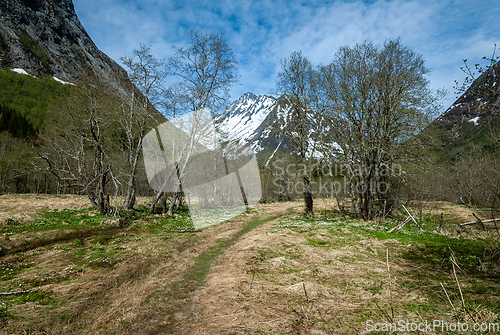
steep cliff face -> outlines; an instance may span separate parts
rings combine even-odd
[[[75,81],[92,72],[116,89],[123,90],[124,83],[128,81],[126,73],[119,65],[98,49],[86,32],[75,12],[72,0],[1,0],[0,5],[0,67],[21,68],[33,76],[52,75],[69,82]]]

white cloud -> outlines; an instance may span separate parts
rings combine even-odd
[[[428,67],[433,70],[429,78],[434,88],[446,88],[451,92],[445,104],[450,105],[454,99],[453,88],[454,80],[460,80],[465,76],[459,71],[464,57],[475,61],[492,52],[497,29],[500,6],[489,1],[456,1],[448,0],[437,2],[430,0],[407,1],[403,0],[386,1],[382,0],[366,2],[358,1],[337,1],[333,2],[313,1],[304,2],[280,0],[276,1],[256,0],[199,2],[195,1],[166,1],[112,0],[108,1],[86,0],[74,0],[77,12],[83,24],[99,48],[116,60],[124,55],[128,55],[142,43],[151,45],[156,57],[168,57],[172,52],[172,46],[188,43],[190,30],[209,30],[217,33],[224,32],[240,63],[241,85],[235,86],[232,92],[232,100],[248,91],[263,95],[274,87],[280,61],[292,51],[301,50],[314,62],[328,62],[341,45],[352,45],[369,39],[380,45],[386,39],[400,37],[403,43],[423,56]]]

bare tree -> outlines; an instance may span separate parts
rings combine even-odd
[[[79,94],[72,97],[72,101],[65,108],[67,119],[63,122],[64,128],[55,129],[43,138],[46,145],[38,150],[38,155],[46,164],[46,168],[65,186],[71,188],[76,187],[88,196],[92,206],[102,214],[108,214],[110,210],[108,193],[107,189],[112,175],[111,166],[111,161],[109,157],[109,138],[102,133],[110,125],[112,112],[112,98],[107,94],[105,89],[95,80],[89,79],[86,84],[79,85]]]
[[[122,57],[122,61],[129,71],[129,77],[134,85],[139,89],[140,93],[135,95],[135,88],[131,86],[130,106],[125,105],[122,109],[122,115],[116,119],[124,132],[125,136],[123,143],[126,152],[128,169],[127,178],[128,178],[123,206],[127,210],[133,209],[135,203],[136,191],[136,183],[139,157],[142,151],[142,140],[148,129],[148,124],[155,119],[154,105],[158,102],[162,85],[162,81],[165,76],[163,69],[163,62],[152,56],[150,47],[141,44],[139,49],[133,51],[134,57]]]
[[[464,64],[461,69],[466,75],[464,80],[460,85],[457,80],[455,83],[456,94],[462,95],[468,91],[473,95],[479,97],[483,97],[487,95],[499,96],[500,92],[500,88],[495,83],[498,79],[498,61],[500,57],[496,55],[497,45],[494,43],[494,49],[491,57],[483,57],[482,59],[486,60],[489,64],[483,66],[477,62],[474,66],[474,69],[469,66],[467,58],[463,60]],[[474,85],[474,82],[480,77],[484,77],[483,85]]]
[[[218,111],[227,101],[229,91],[232,84],[236,83],[238,79],[235,72],[237,69],[237,63],[234,57],[232,49],[228,45],[223,35],[204,33],[190,32],[191,44],[189,48],[175,47],[176,54],[167,61],[167,74],[177,79],[177,85],[180,89],[174,97],[178,101],[186,103],[185,110],[193,111],[205,108],[209,108],[213,112]]]
[[[500,173],[498,167],[500,161],[498,157],[498,153],[491,153],[476,145],[472,145],[467,153],[457,155],[456,161],[454,163],[452,169],[454,173],[456,190],[458,194],[460,202],[470,207],[476,205],[490,206],[492,208],[497,207],[500,199]]]
[[[191,42],[189,48],[175,47],[175,54],[166,63],[166,73],[177,81],[168,91],[166,106],[174,106],[175,113],[182,114],[191,111],[198,111],[207,108],[216,113],[226,102],[231,85],[237,82],[236,70],[237,64],[232,50],[228,45],[223,35],[204,33],[190,32]],[[159,191],[156,195],[150,208],[152,213],[163,192]],[[180,194],[175,192],[170,204],[169,213],[171,213],[174,205]]]
[[[70,96],[62,107],[65,112],[60,115],[68,119],[56,121],[57,126],[44,134],[44,146],[38,150],[39,157],[45,162],[45,166],[57,179],[60,184],[87,194],[93,207],[105,215],[111,212],[109,197],[110,190],[114,189],[116,204],[115,213],[118,209],[118,193],[124,194],[123,208],[128,211],[134,207],[136,192],[136,182],[143,137],[156,118],[160,115],[154,108],[151,102],[156,100],[162,76],[161,63],[151,56],[149,48],[142,45],[139,50],[134,50],[135,58],[122,58],[130,72],[132,82],[127,88],[130,96],[119,96],[94,77],[83,78],[75,90],[74,95]]]
[[[414,135],[420,132],[430,121],[435,114],[438,95],[431,91],[425,76],[429,71],[425,66],[422,57],[404,46],[399,39],[385,41],[384,47],[378,47],[369,42],[357,44],[353,47],[341,47],[330,64],[322,68],[327,92],[330,103],[330,114],[333,121],[331,129],[343,152],[340,156],[350,182],[351,191],[354,196],[354,204],[359,208],[359,212],[365,220],[372,219],[374,215],[373,203],[376,198],[387,198],[390,194],[391,178],[398,178],[395,164],[399,163],[411,153],[407,148],[417,145]]]
[[[311,184],[312,178],[311,173],[313,160],[318,153],[322,142],[324,114],[325,109],[324,100],[321,95],[319,84],[318,69],[299,51],[294,51],[288,57],[282,60],[277,82],[277,90],[280,95],[276,107],[280,109],[285,118],[276,120],[272,126],[274,133],[286,137],[288,144],[297,156],[301,164],[307,167],[302,170],[303,193],[306,213],[309,217],[313,217],[313,197]]]

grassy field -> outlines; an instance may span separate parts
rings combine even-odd
[[[387,231],[404,219],[405,214],[384,222],[366,222],[339,214],[330,200],[316,200],[315,219],[305,219],[301,202],[261,204],[239,217],[202,230],[195,230],[186,211],[177,212],[173,217],[146,213],[148,199],[140,199],[138,209],[121,222],[98,215],[89,206],[84,197],[64,196],[8,195],[0,197],[0,292],[23,292],[18,294],[0,296],[0,333],[11,334],[367,334],[389,334],[500,333],[500,272],[498,231],[494,224],[458,229],[458,223],[474,220],[473,212],[483,218],[490,218],[490,212],[446,203],[425,203],[421,214],[422,232],[412,222],[393,234]],[[408,208],[419,220],[420,203]],[[457,325],[466,331],[453,330]]]

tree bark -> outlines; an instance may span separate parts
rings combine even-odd
[[[311,185],[310,180],[307,175],[303,175],[304,185],[304,200],[305,204],[306,214],[308,217],[312,218],[314,217],[313,210],[313,197],[311,189]]]
[[[170,216],[174,215],[173,214],[174,206],[176,203],[177,198],[178,196],[178,192],[175,192],[171,200],[167,214]]]
[[[338,195],[337,192],[335,195],[338,207],[341,213],[346,214],[344,205],[343,205],[342,201]]]
[[[154,212],[156,205],[161,197],[164,193],[163,191],[158,191],[160,192],[157,192],[153,200],[149,210],[151,212],[149,213],[154,213]]]

